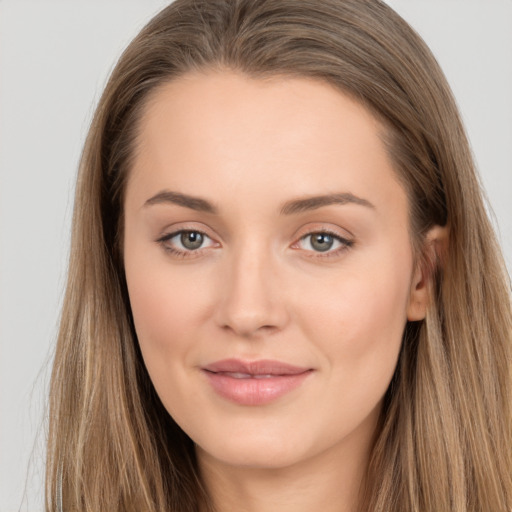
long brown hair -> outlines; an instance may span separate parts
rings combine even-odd
[[[503,512],[512,510],[511,313],[510,284],[487,214],[466,135],[445,77],[424,42],[390,7],[377,0],[177,0],[155,17],[128,46],[113,72],[97,108],[83,152],[76,193],[69,274],[51,383],[46,496],[46,510],[76,511],[194,511],[210,505],[197,471],[193,444],[170,417],[158,399],[142,361],[132,323],[121,254],[124,185],[129,170],[140,117],[150,94],[160,85],[194,69],[232,69],[255,78],[278,75],[314,78],[330,83],[366,106],[387,128],[385,140],[398,175],[409,196],[412,242],[421,258],[424,234],[434,225],[448,226],[450,241],[441,265],[431,260],[434,277],[427,319],[406,325],[399,362],[384,402],[381,423],[371,456],[361,510],[376,512]]]

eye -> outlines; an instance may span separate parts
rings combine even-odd
[[[310,233],[302,237],[297,244],[297,247],[304,250],[320,253],[334,253],[352,246],[353,242],[333,233],[320,231],[322,232],[318,232]]]
[[[189,253],[197,251],[205,248],[214,246],[215,242],[207,235],[201,231],[191,230],[182,230],[168,234],[156,241],[163,245],[165,249],[172,253],[185,256]]]
[[[202,233],[193,231],[184,231],[172,238],[178,238],[180,243],[182,247],[188,250],[194,250],[199,249],[202,245],[204,241],[205,237]]]

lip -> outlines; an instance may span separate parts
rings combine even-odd
[[[313,368],[301,367],[274,360],[260,360],[247,362],[235,359],[226,359],[209,364],[202,369],[214,391],[222,397],[239,405],[263,405],[274,401],[299,387],[308,376],[313,372]]]

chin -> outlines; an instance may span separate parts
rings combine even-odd
[[[216,433],[213,428],[202,432],[190,433],[197,446],[199,458],[204,457],[231,466],[258,469],[280,469],[287,468],[309,459],[329,448],[330,444],[337,441],[330,432],[325,432],[319,436],[311,435],[315,425],[309,425],[310,428],[302,429],[287,422],[283,425],[278,421],[271,422],[266,424],[260,421],[244,422],[239,423],[233,422],[224,429],[219,429]]]
[[[233,443],[228,446],[224,444],[219,446],[202,448],[198,445],[198,449],[204,457],[214,459],[226,465],[235,467],[255,469],[282,469],[293,465],[303,458],[297,450],[283,446],[282,440],[274,439],[273,442],[263,442],[259,443],[252,439],[250,443]]]

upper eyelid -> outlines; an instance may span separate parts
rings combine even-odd
[[[307,237],[317,234],[321,234],[328,235],[340,241],[344,242],[348,242],[352,241],[350,239],[339,234],[338,233],[327,230],[317,230],[305,234],[300,237],[299,240],[301,240]]]
[[[187,223],[182,223],[185,225],[180,224],[178,228],[173,225],[168,226],[161,230],[161,235],[158,236],[158,240],[171,238],[176,235],[185,232],[196,232],[206,236],[212,239],[219,238],[211,235],[211,230],[206,227],[187,226]]]
[[[299,230],[295,235],[296,239],[296,243],[306,237],[314,234],[323,233],[330,235],[342,241],[349,242],[353,242],[355,237],[351,233],[344,229],[338,228],[325,227],[325,225],[307,229],[303,231]],[[343,231],[344,233],[339,232]]]
[[[318,220],[320,221],[313,221],[304,223],[295,231],[294,236],[300,238],[309,234],[323,232],[329,233],[345,239],[351,239],[356,236],[347,227],[343,227],[335,221],[333,222]]]
[[[319,228],[321,229],[315,229],[307,232],[303,234],[299,237],[301,239],[307,236],[309,236],[315,234],[327,234],[340,239],[344,240],[348,240],[350,238],[348,237],[343,235],[334,230],[328,229],[323,229]]]
[[[183,233],[198,233],[209,238],[213,238],[204,231],[197,229],[193,229],[183,228],[185,229],[171,230],[170,230],[162,235],[160,238],[163,239],[169,239]]]

